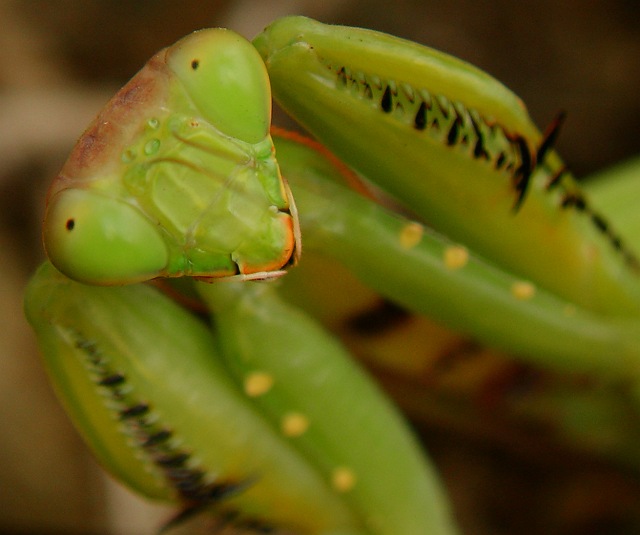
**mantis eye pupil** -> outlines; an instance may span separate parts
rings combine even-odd
[[[193,70],[197,70],[199,66],[199,60],[195,59],[191,61],[191,67]]]
[[[73,218],[66,220],[66,224],[65,226],[68,231],[70,231],[74,229],[75,225],[75,221]]]

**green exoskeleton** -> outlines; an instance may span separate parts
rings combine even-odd
[[[44,225],[45,247],[52,263],[42,267],[27,289],[26,312],[38,335],[49,373],[62,401],[96,455],[115,476],[148,497],[177,501],[187,513],[205,509],[241,526],[283,528],[318,534],[450,534],[456,531],[436,475],[399,414],[332,337],[313,320],[277,295],[288,280],[254,281],[279,277],[300,257],[301,231],[306,251],[335,259],[388,301],[429,316],[544,368],[602,375],[634,396],[640,372],[640,268],[629,236],[626,242],[587,200],[552,147],[556,128],[539,133],[518,98],[491,77],[460,61],[425,47],[371,31],[325,25],[296,16],[277,21],[250,43],[228,30],[200,30],[157,54],[108,104],[78,143],[50,191]],[[290,136],[270,132],[270,84],[280,105],[367,181],[372,181],[413,217],[395,214],[376,201],[379,189],[363,195],[350,190],[331,158]],[[212,331],[156,289],[137,283],[160,277],[200,278],[194,289],[213,317]]]
[[[237,35],[229,31],[199,32],[154,56],[132,81],[120,91],[86,131],[50,189],[44,232],[47,254],[62,271],[78,280],[101,284],[132,282],[160,276],[240,276],[244,278],[262,278],[279,274],[279,269],[295,259],[299,233],[289,190],[279,174],[269,133],[271,107],[268,76],[261,58]],[[208,98],[210,85],[216,85],[216,98]]]

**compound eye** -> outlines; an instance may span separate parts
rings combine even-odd
[[[137,209],[123,202],[85,190],[66,189],[53,196],[48,206],[43,229],[45,249],[53,265],[64,274],[72,279],[93,284],[126,284],[150,279],[159,276],[168,264],[168,250],[156,227]]]
[[[270,86],[266,68],[259,54],[249,41],[229,30],[221,29],[208,29],[196,32],[186,37],[167,49],[166,58],[167,65],[175,74],[204,118],[226,135],[254,144],[263,140],[268,134],[271,116],[271,101]]]

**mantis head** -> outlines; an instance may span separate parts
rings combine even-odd
[[[50,190],[44,224],[44,245],[53,264],[69,278],[93,284],[126,284],[163,276],[189,275],[205,278],[239,275],[244,278],[277,271],[294,260],[298,233],[294,207],[290,207],[290,194],[280,175],[269,134],[271,114],[271,94],[266,69],[258,53],[247,40],[223,28],[197,31],[156,54],[128,84],[111,100],[80,139]]]

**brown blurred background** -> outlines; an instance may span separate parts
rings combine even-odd
[[[152,534],[167,512],[144,506],[107,480],[86,453],[57,404],[40,369],[35,344],[21,311],[22,292],[28,276],[43,258],[39,229],[47,184],[61,166],[74,141],[108,97],[156,51],[195,29],[210,26],[229,26],[250,38],[271,20],[285,14],[305,14],[325,21],[378,29],[427,44],[466,59],[493,74],[523,98],[535,120],[543,127],[562,108],[569,116],[558,145],[566,161],[580,177],[640,152],[640,30],[635,0],[479,2],[473,0],[435,1],[328,0],[160,1],[0,0],[0,330],[0,533]],[[499,448],[436,426],[428,443],[445,477],[457,513],[466,534],[561,534],[638,533],[640,490],[636,476],[614,468],[579,464],[567,466]]]

